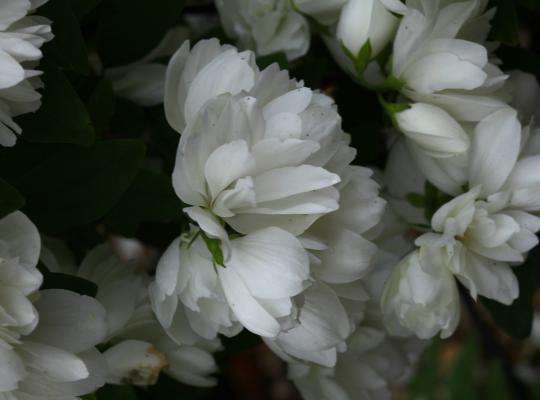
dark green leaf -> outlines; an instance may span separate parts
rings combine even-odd
[[[500,360],[494,360],[489,367],[487,376],[486,381],[484,398],[491,400],[512,400],[512,393],[509,386],[509,383],[505,374],[502,364]]]
[[[280,53],[276,53],[264,56],[258,57],[256,61],[257,64],[261,70],[265,68],[274,63],[277,63],[281,69],[288,69],[289,67],[288,61],[286,55],[282,52],[278,52]]]
[[[510,45],[515,45],[519,42],[518,21],[514,1],[512,0],[492,0],[492,5],[496,7],[497,11],[492,21],[492,25],[491,36],[493,40]]]
[[[160,41],[171,27],[179,22],[184,1],[178,0],[162,0],[158,1],[140,0],[110,0],[103,4],[102,16],[97,27],[97,44],[98,50],[106,66],[124,64],[140,59],[149,53]]]
[[[115,95],[109,80],[103,79],[98,84],[92,93],[87,103],[87,108],[92,120],[95,132],[98,135],[105,133],[114,114],[115,110]]]
[[[135,390],[132,386],[120,385],[115,385],[107,384],[101,388],[97,391],[96,396],[97,400],[137,400],[137,395]]]
[[[51,0],[39,9],[39,14],[48,18],[52,21],[52,28],[54,35],[54,39],[44,45],[43,51],[47,58],[63,69],[76,72],[85,75],[89,73],[89,66],[86,46],[80,28],[78,19],[72,8],[71,0]]]
[[[103,216],[117,203],[136,175],[142,163],[145,151],[144,146],[139,140],[114,140],[97,143],[91,148],[67,146],[31,169],[16,182],[12,182],[28,200],[25,210],[40,229],[50,233],[64,232],[70,228],[97,220]]]
[[[406,200],[412,205],[417,208],[421,208],[423,209],[425,205],[425,199],[423,195],[416,193],[410,193],[406,195]]]
[[[436,338],[431,345],[425,351],[421,358],[414,376],[409,385],[407,390],[409,400],[426,400],[435,398],[435,394],[437,386],[440,347],[440,341]]]
[[[23,196],[13,187],[2,179],[0,179],[0,218],[2,218],[10,213],[19,209],[25,204],[25,200]]]
[[[70,0],[72,1],[72,5],[73,11],[78,18],[80,19],[82,18],[91,12],[96,6],[100,4],[102,0]]]
[[[506,306],[495,301],[483,298],[481,299],[484,304],[499,327],[503,329],[508,335],[518,338],[525,338],[529,336],[531,331],[534,310],[533,303],[534,290],[540,281],[539,277],[540,265],[540,247],[537,246],[529,255],[525,263],[512,269],[513,270],[519,282],[519,297],[510,306]]]
[[[538,78],[540,78],[540,56],[526,49],[517,47],[507,46],[501,46],[497,51],[497,55],[502,59],[504,70],[518,69],[534,74]]]
[[[67,274],[46,272],[44,274],[44,280],[40,290],[51,289],[63,289],[72,291],[82,295],[93,297],[96,296],[98,289],[97,285],[93,282],[76,276]]]
[[[23,139],[39,143],[66,143],[84,145],[90,145],[94,140],[94,133],[88,113],[83,103],[62,71],[50,65],[42,65],[44,73],[43,80],[45,87],[43,93],[42,104],[39,110],[33,114],[26,114],[20,117],[18,121],[23,129]]]
[[[141,170],[129,188],[124,194],[118,203],[109,213],[106,218],[106,224],[114,230],[129,236],[134,235],[137,227],[140,222],[166,222],[179,221],[183,219],[182,209],[184,206],[174,192],[172,186],[171,177],[157,172],[146,170]]]
[[[475,342],[473,339],[469,339],[463,347],[458,357],[449,374],[446,387],[448,396],[446,398],[449,400],[475,400],[479,398],[475,382],[475,376],[474,372],[477,365],[477,354],[478,350]]]

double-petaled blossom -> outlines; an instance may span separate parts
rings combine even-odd
[[[540,202],[537,173],[539,164],[536,156],[525,153],[528,130],[522,130],[515,110],[508,107],[493,113],[478,123],[471,136],[471,147],[464,164],[465,177],[463,184],[473,188],[450,200],[436,211],[431,220],[431,231],[417,238],[416,243],[420,248],[405,259],[397,269],[387,286],[383,306],[391,326],[395,327],[401,325],[422,337],[433,336],[439,329],[444,337],[451,334],[457,323],[457,315],[448,304],[453,301],[458,304],[454,276],[466,287],[474,299],[479,295],[510,305],[519,295],[517,280],[512,271],[512,267],[523,262],[527,253],[539,243],[536,234],[540,229],[540,219],[531,213],[539,210]],[[408,275],[417,277],[416,281],[425,283],[424,290],[414,290],[414,279]],[[436,291],[429,290],[436,285],[447,288]],[[424,326],[418,320],[432,321]]]
[[[307,52],[310,42],[310,30],[306,19],[294,10],[292,3],[286,0],[216,0],[216,5],[219,12],[223,27],[227,35],[237,40],[240,48],[251,49],[261,56],[282,52],[286,55],[289,60],[293,60],[302,56]]]
[[[42,275],[37,269],[41,243],[38,231],[29,219],[21,212],[14,212],[0,220],[0,363],[1,371],[0,377],[0,397],[8,399],[30,398],[47,400],[58,399],[69,399],[90,393],[104,383],[102,359],[94,346],[102,341],[106,332],[103,307],[93,299],[65,290],[53,289],[38,291],[42,281]]]
[[[41,45],[52,38],[50,23],[47,19],[30,14],[39,6],[46,2],[34,0],[5,0],[0,5],[0,146],[13,146],[16,141],[16,134],[20,134],[22,129],[12,118],[19,115],[36,111],[41,104],[40,95],[36,90],[43,84],[39,78],[40,72],[33,69],[42,56]]]
[[[367,298],[360,279],[370,270],[376,247],[364,237],[380,220],[384,206],[369,170],[349,166],[355,154],[340,126],[340,119],[330,98],[304,87],[273,65],[262,71],[255,66],[252,52],[241,52],[212,40],[199,42],[191,51],[186,43],[172,59],[169,66],[165,103],[167,117],[172,127],[182,134],[172,181],[177,194],[188,206],[184,211],[198,225],[171,244],[160,261],[151,293],[153,307],[160,322],[172,337],[183,338],[185,322],[200,335],[210,339],[219,334],[234,335],[243,327],[262,336],[275,349],[292,357],[331,366],[335,364],[338,350],[343,349]]]

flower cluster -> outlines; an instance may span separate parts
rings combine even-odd
[[[186,42],[172,58],[167,71],[165,108],[169,124],[181,134],[173,177],[173,185],[178,196],[187,206],[184,210],[193,223],[190,230],[173,241],[159,262],[150,295],[156,316],[171,337],[185,342],[193,332],[211,341],[219,334],[234,336],[244,328],[260,336],[271,349],[290,364],[299,386],[303,386],[300,371],[319,367],[326,372],[334,369],[342,357],[355,357],[346,348],[387,348],[384,328],[371,345],[361,343],[362,327],[369,306],[378,295],[369,293],[367,277],[372,273],[379,255],[377,246],[371,241],[379,231],[379,225],[385,206],[370,170],[349,164],[356,157],[331,99],[302,85],[274,64],[261,71],[256,65],[252,51],[241,52],[214,39],[199,42],[191,49]],[[381,390],[393,376],[379,382]]]

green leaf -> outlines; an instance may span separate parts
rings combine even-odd
[[[66,143],[84,145],[90,145],[94,140],[94,133],[89,115],[82,101],[62,71],[49,64],[43,64],[42,68],[44,72],[43,79],[45,87],[43,94],[41,107],[37,112],[23,115],[18,120],[23,130],[22,138],[29,141],[39,143]]]
[[[102,16],[98,23],[97,32],[97,49],[106,66],[125,64],[138,60],[148,54],[160,41],[171,27],[179,22],[183,6],[183,0],[162,0],[158,1],[140,0],[110,0],[103,4]]]
[[[423,195],[416,193],[410,193],[405,196],[407,201],[413,206],[417,208],[421,208],[423,209],[425,205],[425,199]]]
[[[509,386],[508,380],[503,368],[502,363],[499,359],[492,361],[489,367],[487,376],[485,382],[485,393],[483,398],[493,400],[511,400],[513,396]]]
[[[523,264],[512,269],[519,281],[519,297],[509,306],[485,298],[481,298],[482,304],[484,304],[490,313],[497,325],[505,331],[508,335],[522,339],[528,337],[531,331],[534,311],[533,302],[534,291],[540,282],[539,276],[540,254],[540,247],[537,247],[530,252],[524,264]]]
[[[475,400],[479,398],[475,382],[475,373],[478,349],[474,339],[471,338],[466,342],[459,355],[457,360],[453,366],[448,377],[446,389],[447,389],[447,400]]]
[[[49,18],[52,22],[52,28],[54,35],[54,39],[44,45],[43,51],[48,60],[53,60],[53,62],[63,69],[79,73],[86,76],[89,72],[88,56],[85,42],[80,29],[79,21],[72,8],[71,0],[51,0],[43,6],[39,8],[39,15]]]
[[[100,135],[106,132],[115,112],[116,101],[115,100],[115,95],[109,80],[103,79],[98,83],[87,102],[87,106],[94,128],[96,134]]]
[[[214,263],[215,264],[222,267],[225,267],[224,262],[224,258],[221,246],[221,240],[214,238],[208,237],[201,229],[200,234],[205,242],[208,249],[211,254],[212,254]]]
[[[136,140],[112,140],[97,143],[90,148],[70,146],[65,146],[53,155],[37,165],[33,166],[15,182],[11,182],[21,191],[27,200],[25,211],[41,230],[50,233],[64,232],[73,227],[92,222],[104,216],[120,199],[135,177],[142,163],[145,151],[143,143]]]
[[[105,220],[106,224],[116,231],[132,237],[135,233],[138,225],[142,222],[162,222],[166,223],[176,221],[180,221],[184,219],[182,211],[184,205],[176,195],[172,187],[171,177],[160,173],[148,170],[141,170],[136,177],[131,185],[114,208],[110,211]]]
[[[411,400],[427,400],[435,398],[435,394],[437,387],[439,361],[440,347],[440,340],[435,339],[431,345],[427,348],[421,358],[416,371],[407,389],[408,397]]]
[[[289,69],[289,64],[286,55],[282,52],[278,53],[274,53],[269,55],[257,57],[256,62],[260,69],[264,69],[274,63],[277,63],[281,69]]]
[[[40,290],[51,289],[63,289],[72,291],[82,295],[93,297],[97,295],[98,288],[95,283],[80,277],[72,275],[60,273],[45,272],[43,275],[44,276],[44,280]]]
[[[0,219],[13,212],[23,207],[25,200],[23,196],[12,186],[0,178]]]
[[[491,38],[496,41],[511,45],[517,45],[519,41],[518,22],[514,1],[512,0],[492,0],[492,5],[496,7],[497,10],[492,22]]]
[[[97,391],[96,396],[97,400],[137,400],[137,394],[135,390],[132,386],[122,385],[117,385],[107,384],[101,388]]]
[[[102,0],[70,0],[72,1],[72,5],[73,11],[78,18],[81,19],[91,12],[96,7],[100,4]]]

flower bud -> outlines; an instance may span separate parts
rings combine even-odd
[[[400,129],[406,136],[410,140],[429,156],[436,158],[447,158],[466,152],[470,145],[470,139],[460,124],[445,111],[438,107],[424,103],[415,103],[409,109],[395,114],[396,121]]]
[[[443,263],[441,251],[437,249],[420,248],[410,254],[400,262],[391,275],[385,286],[381,302],[382,310],[387,327],[391,333],[404,336],[415,334],[422,339],[427,339],[433,337],[441,330],[441,338],[449,337],[454,331],[459,321],[460,311],[459,296],[456,283],[453,276]]]
[[[356,57],[362,47],[369,41],[371,48],[370,58],[376,56],[391,40],[397,28],[398,19],[382,4],[380,0],[351,0],[343,7],[337,28],[337,37],[350,52]]]

